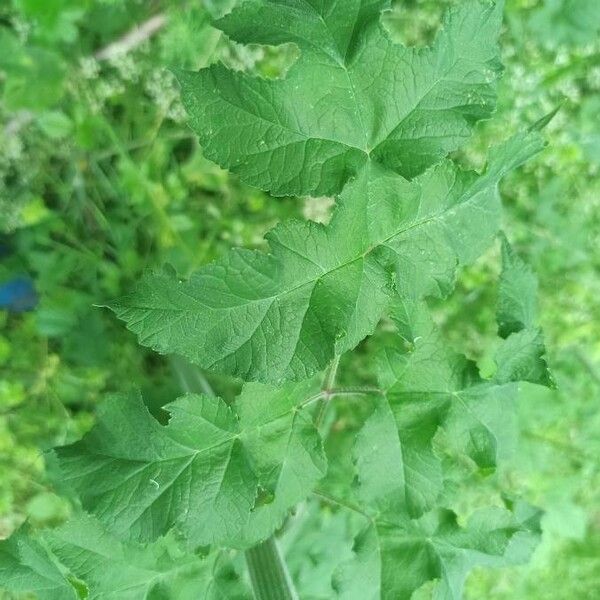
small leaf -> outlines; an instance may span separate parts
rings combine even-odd
[[[496,352],[495,359],[497,370],[495,378],[496,382],[525,381],[550,387],[555,385],[545,358],[546,351],[541,330],[536,326],[537,316],[537,279],[530,268],[512,249],[507,239],[502,237],[502,256],[503,266],[500,280],[497,313],[499,335],[505,339]]]
[[[506,237],[502,236],[502,272],[500,277],[497,313],[497,318],[500,337],[505,338],[524,329],[534,327],[537,319],[537,302],[538,284],[537,279],[530,267],[514,252]]]

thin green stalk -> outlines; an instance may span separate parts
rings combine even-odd
[[[319,489],[314,489],[312,494],[321,500],[331,505],[338,506],[346,509],[356,513],[360,515],[370,521],[374,519],[366,512],[359,507],[343,499],[338,498],[331,495]]]
[[[361,396],[380,395],[384,395],[384,390],[376,387],[368,386],[362,387],[351,387],[333,388],[329,393],[330,397],[347,396]]]
[[[332,396],[331,392],[333,391],[341,357],[337,354],[332,361],[326,373],[321,389],[322,397],[315,422],[316,427],[319,428],[323,421],[328,404],[328,403]]]
[[[202,393],[209,396],[214,396],[216,395],[210,384],[201,369],[190,363],[185,359],[176,355],[171,355],[169,358],[173,370],[184,393]]]
[[[274,536],[272,536],[265,541],[246,551],[245,555],[251,581],[254,596],[256,600],[298,600],[298,596]]]
[[[336,355],[332,361],[326,373],[323,383],[322,387],[322,391],[327,392],[333,389],[339,366],[341,356]]]
[[[374,387],[367,386],[365,387],[351,387],[333,388],[327,391],[321,390],[321,391],[305,400],[298,405],[299,408],[303,408],[321,400],[330,400],[337,397],[365,396],[380,395],[384,395],[384,390]]]

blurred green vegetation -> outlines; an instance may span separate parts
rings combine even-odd
[[[280,75],[295,57],[294,48],[237,47],[210,27],[210,13],[226,10],[227,2],[160,0],[5,0],[0,9],[0,285],[20,275],[32,278],[40,301],[31,312],[0,311],[0,537],[5,537],[26,518],[39,527],[62,521],[70,508],[55,495],[45,475],[42,450],[78,437],[92,423],[95,406],[104,394],[138,385],[154,410],[177,395],[180,383],[168,360],[138,347],[133,336],[97,305],[124,292],[145,269],[169,263],[183,276],[235,245],[264,248],[263,234],[279,220],[295,216],[326,220],[331,208],[330,199],[273,199],[237,181],[206,160],[187,126],[170,67],[198,68],[216,60],[269,77]],[[560,105],[560,111],[546,129],[549,144],[545,154],[503,182],[507,231],[540,279],[540,310],[558,389],[552,391],[526,387],[521,397],[521,448],[494,481],[468,474],[450,498],[463,514],[502,488],[544,508],[544,540],[530,565],[500,572],[478,572],[469,579],[469,599],[596,599],[600,595],[600,194],[600,2],[596,0],[507,0],[503,53],[506,67],[496,118],[480,127],[470,147],[455,158],[479,169],[488,144],[532,123]],[[303,598],[330,598],[329,576],[351,548],[353,525],[322,498],[320,517],[307,517],[301,508],[287,527],[283,544]],[[498,248],[461,275],[453,298],[435,305],[437,317],[459,348],[484,364],[490,360]],[[426,44],[436,30],[442,10],[452,0],[400,0],[384,20],[391,33],[409,44]],[[356,403],[330,412],[330,451],[348,458],[324,482],[324,491],[348,473]],[[367,381],[368,342],[345,371],[352,382]],[[215,379],[213,386],[226,395],[230,384]]]

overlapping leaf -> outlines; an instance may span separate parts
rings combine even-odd
[[[400,512],[416,518],[433,508],[443,485],[442,465],[433,448],[433,441],[440,428],[445,429],[454,449],[469,456],[482,469],[494,468],[498,458],[510,453],[514,431],[514,405],[520,380],[543,385],[553,384],[544,357],[545,350],[539,329],[534,328],[535,283],[531,272],[512,250],[507,241],[503,240],[503,270],[500,282],[498,320],[501,331],[511,331],[511,335],[501,343],[496,355],[497,371],[491,380],[482,379],[473,363],[452,351],[446,346],[423,306],[409,301],[395,305],[394,316],[404,343],[383,348],[379,358],[379,381],[384,393],[357,440],[358,469],[363,500],[383,512]]]
[[[548,368],[545,357],[545,349],[542,332],[536,323],[537,313],[537,278],[531,269],[513,250],[507,240],[502,238],[502,257],[503,267],[500,281],[497,312],[499,335],[505,339],[496,354],[497,371],[495,379],[499,381],[527,381],[552,386],[554,382]]]
[[[515,507],[513,512],[498,508],[482,510],[474,514],[466,525],[461,528],[453,511],[441,510],[435,511],[416,521],[389,520],[377,519],[358,539],[355,548],[355,558],[339,569],[334,582],[340,600],[409,600],[420,587],[433,580],[439,580],[433,596],[434,600],[460,600],[465,579],[470,570],[476,567],[498,567],[521,563],[528,559],[540,536],[539,511],[522,504]]]
[[[309,222],[290,221],[275,228],[267,237],[273,253],[267,254],[238,249],[197,272],[185,283],[166,273],[147,274],[130,294],[110,306],[143,343],[162,353],[179,353],[202,367],[252,380],[275,382],[305,378],[323,369],[335,354],[349,350],[373,331],[392,295],[415,297],[431,294],[443,295],[451,289],[457,265],[473,262],[491,242],[500,225],[500,201],[496,187],[502,176],[542,149],[543,143],[537,133],[518,135],[491,151],[486,173],[462,172],[446,161],[410,182],[371,163],[341,194],[332,222],[327,226]]]
[[[244,0],[214,25],[238,42],[276,45],[294,42],[299,47],[300,57],[283,79],[269,81],[227,69],[219,64],[195,73],[182,72],[178,75],[192,127],[200,137],[205,155],[253,185],[277,195],[333,194],[339,192],[348,180],[369,165],[378,164],[409,178],[419,174],[465,142],[477,120],[489,117],[496,100],[495,83],[501,69],[497,41],[502,19],[502,1],[470,0],[449,11],[432,47],[421,49],[407,48],[393,42],[380,22],[381,11],[389,8],[390,0]]]
[[[46,600],[78,600],[78,595],[73,584],[57,564],[51,560],[46,549],[37,542],[29,538],[21,532],[16,532],[10,539],[0,542],[0,589],[17,594],[22,593],[30,593]]]
[[[356,451],[362,498],[369,505],[384,513],[400,513],[415,518],[434,508],[444,485],[442,462],[434,450],[434,438],[443,428],[454,449],[467,455],[482,469],[493,468],[499,453],[507,453],[514,435],[514,403],[518,389],[516,383],[488,381],[481,378],[474,364],[451,350],[446,346],[422,307],[408,304],[395,314],[404,339],[410,341],[410,350],[403,349],[399,339],[396,345],[383,349],[379,359],[379,378],[384,394],[358,437]]]
[[[529,25],[532,32],[538,39],[542,45],[552,48],[562,45],[569,46],[581,46],[595,42],[600,34],[600,4],[595,0],[547,0],[533,11],[529,19]]]
[[[149,413],[137,395],[114,397],[105,404],[96,427],[79,442],[56,450],[63,480],[73,485],[86,509],[98,516],[112,532],[133,540],[150,541],[174,528],[179,529],[192,546],[212,544],[245,547],[267,537],[279,526],[289,510],[309,493],[326,468],[320,439],[309,415],[298,406],[314,394],[314,383],[310,381],[276,390],[257,384],[246,386],[232,409],[218,398],[190,394],[166,406],[172,418],[167,426],[160,425]]]
[[[501,563],[504,552],[518,527],[503,524],[507,517],[490,513],[462,530],[455,522],[454,516],[437,508],[445,481],[441,458],[436,451],[435,438],[442,429],[454,452],[468,456],[479,467],[488,470],[495,467],[498,458],[510,452],[515,431],[515,401],[520,379],[548,386],[551,382],[544,358],[544,347],[538,330],[533,329],[535,289],[529,271],[504,239],[503,244],[504,267],[501,280],[498,315],[501,328],[522,328],[502,342],[496,356],[497,372],[491,380],[482,379],[474,364],[446,347],[423,306],[408,301],[395,307],[394,317],[404,344],[384,348],[380,357],[380,384],[384,392],[357,439],[355,453],[361,500],[373,517],[381,580],[382,597],[407,598],[426,581],[442,577],[442,583],[438,591],[438,598],[460,598],[460,590],[468,569],[475,565]],[[365,557],[359,551],[357,560]]]
[[[202,557],[184,553],[172,539],[162,539],[148,546],[122,542],[105,531],[98,522],[83,514],[58,529],[29,534],[20,530],[8,540],[0,543],[0,588],[13,593],[34,593],[39,600],[74,600],[82,598],[89,600],[145,600],[156,597],[175,600],[230,600],[231,584],[220,574],[226,568],[218,553]],[[236,581],[238,592],[236,598],[250,597],[240,583]]]

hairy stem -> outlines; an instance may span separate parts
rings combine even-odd
[[[251,581],[254,596],[256,600],[298,600],[298,596],[274,536],[272,536],[265,541],[246,551],[245,555]]]

